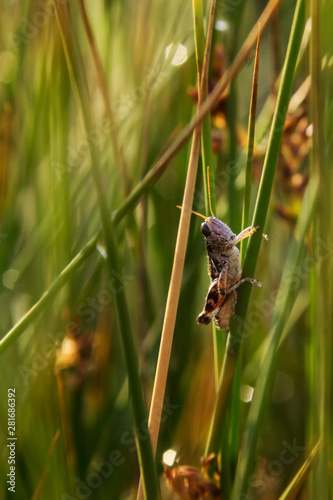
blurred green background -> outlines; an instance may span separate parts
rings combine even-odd
[[[90,141],[97,149],[110,211],[116,210],[195,113],[196,68],[191,3],[159,0],[86,2],[86,11],[105,77],[112,114],[110,119],[78,1],[59,2],[71,37],[75,40],[84,72],[80,77],[87,84],[95,125],[87,134],[77,97],[71,81],[52,2],[4,0],[0,7],[0,197],[1,333],[3,337],[39,299],[50,284],[101,227],[96,191],[91,174]],[[125,365],[115,317],[114,296],[120,289],[125,291],[137,347],[146,402],[150,402],[179,220],[190,147],[189,141],[170,163],[162,177],[118,223],[115,233],[121,268],[110,277],[105,260],[105,250],[102,236],[79,268],[12,345],[1,355],[0,374],[1,477],[0,498],[12,498],[4,478],[9,471],[7,439],[7,388],[16,389],[16,496],[21,499],[109,498],[120,499],[135,498],[139,475]],[[261,431],[257,457],[253,457],[256,474],[248,498],[278,499],[318,437],[316,427],[324,414],[320,409],[320,351],[313,327],[321,321],[316,304],[319,285],[314,276],[318,261],[332,274],[332,240],[319,243],[320,257],[313,256],[312,234],[308,234],[300,267],[292,272],[299,289],[290,310],[278,358],[273,393]],[[212,328],[196,325],[209,283],[204,241],[200,229],[201,219],[192,217],[156,460],[164,499],[177,498],[168,488],[162,474],[162,454],[169,448],[176,450],[181,464],[199,466],[204,451],[215,398]],[[264,343],[271,326],[272,312],[286,256],[311,170],[311,92],[309,82],[309,43],[306,39],[295,77],[294,91],[300,98],[288,114],[267,222],[268,242],[263,240],[256,276],[265,286],[252,292],[250,309],[256,328],[244,344],[238,427],[242,438],[252,392],[264,354]],[[239,221],[233,232],[239,233],[247,132],[254,57],[247,59],[230,92],[211,115],[216,169],[216,216],[225,222]],[[276,17],[263,34],[261,42],[256,137],[251,206],[253,211],[276,95],[278,78],[283,64],[296,2],[283,1]],[[210,88],[223,73],[266,5],[262,0],[251,2],[218,2],[210,74]],[[324,92],[323,138],[328,138],[323,152],[325,160],[331,153],[330,100]],[[193,209],[205,213],[202,171],[199,167]],[[305,450],[295,452],[294,460],[281,466],[281,453],[295,442]],[[327,52],[322,85],[329,87],[332,75],[331,53]],[[229,124],[234,122],[237,143],[235,159],[232,152]],[[235,177],[237,199],[227,198],[230,178]],[[331,35],[322,31],[322,57]],[[308,487],[297,498],[315,498]],[[331,228],[330,213],[327,213],[328,236]],[[326,179],[330,191],[332,178],[328,172]],[[326,320],[331,327],[332,311]]]

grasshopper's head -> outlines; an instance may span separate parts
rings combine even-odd
[[[224,250],[230,249],[233,245],[233,240],[235,239],[235,235],[229,227],[224,223],[220,220],[215,217],[207,217],[201,225],[201,229],[202,233],[205,238],[207,244],[213,252],[216,251],[220,253],[224,253]]]

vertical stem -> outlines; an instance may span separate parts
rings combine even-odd
[[[252,177],[253,154],[255,138],[255,125],[256,117],[257,95],[258,82],[259,68],[259,61],[260,39],[260,34],[259,32],[257,43],[252,85],[250,109],[248,128],[248,140],[246,165],[245,176],[245,182],[244,195],[242,219],[242,228],[246,228],[249,224],[250,214],[250,202]],[[244,262],[248,240],[244,239],[241,243],[241,262]]]
[[[277,163],[284,125],[293,83],[295,67],[302,38],[305,19],[305,0],[298,0],[296,8],[283,72],[269,141],[253,219],[253,225],[260,225],[259,233],[262,234],[268,210],[273,181]],[[239,290],[238,300],[235,313],[230,323],[230,332],[228,338],[218,394],[207,445],[206,452],[216,451],[219,440],[219,434],[228,397],[234,378],[239,351],[243,336],[248,332],[248,326],[245,320],[252,286],[245,284]],[[258,233],[250,238],[242,276],[253,277],[258,257],[261,241]]]
[[[119,140],[117,132],[117,126],[111,104],[106,77],[103,68],[102,63],[97,48],[95,40],[87,13],[85,6],[84,0],[79,0],[79,5],[82,18],[93,57],[96,69],[98,83],[104,100],[106,114],[110,124],[110,140],[113,150],[116,163],[123,178],[123,181],[125,194],[128,194],[129,190],[129,182],[127,172],[127,167],[122,150],[119,144]]]
[[[332,234],[333,224],[331,199],[333,182],[331,159],[332,152],[331,131],[329,108],[332,104],[332,72],[326,68],[322,69],[322,62],[330,49],[325,31],[330,25],[329,21],[332,17],[331,9],[318,2],[312,0],[310,5],[311,10],[312,30],[310,49],[311,86],[311,115],[313,126],[312,172],[319,175],[318,209],[317,214],[314,245],[319,244],[315,241],[326,241],[328,234]],[[319,337],[318,348],[318,355],[317,390],[318,398],[317,402],[319,411],[318,430],[323,445],[318,466],[314,476],[313,491],[321,498],[329,498],[332,488],[332,482],[328,464],[332,461],[332,384],[332,341],[333,259],[331,254],[328,259],[322,260],[318,263],[316,279],[317,299],[315,306],[316,312],[316,333]]]
[[[143,487],[147,500],[156,500],[159,496],[159,485],[150,436],[141,440],[137,431],[147,420],[147,414],[140,374],[138,354],[130,322],[130,317],[123,285],[118,287],[118,291],[114,294],[118,326],[121,338],[127,370],[129,385],[129,390],[132,406],[135,425],[135,434],[139,463],[143,479]],[[94,127],[94,123],[90,108],[90,99],[80,56],[79,49],[73,36],[69,38],[65,28],[65,20],[57,2],[54,0],[59,28],[72,81],[78,99],[87,135]],[[94,143],[89,141],[92,174],[98,197],[98,201],[103,230],[107,256],[107,263],[111,279],[119,275],[120,265],[114,225],[110,215],[107,199],[106,187],[101,173],[98,150]]]

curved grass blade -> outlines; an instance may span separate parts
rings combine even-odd
[[[309,455],[304,462],[296,474],[282,494],[279,498],[279,500],[296,500],[300,491],[307,479],[309,474],[315,463],[318,457],[319,452],[321,447],[321,442],[318,442],[311,451]]]
[[[248,142],[245,175],[245,182],[243,206],[242,221],[242,228],[249,226],[250,210],[250,202],[251,192],[252,176],[253,154],[254,149],[256,116],[257,100],[258,77],[259,73],[259,62],[260,40],[260,33],[259,33],[257,42],[253,76],[252,85],[249,119],[248,128]],[[249,241],[245,238],[241,243],[240,251],[241,255],[241,262],[244,262],[246,250]]]
[[[310,389],[311,399],[309,429],[313,440],[319,435],[322,441],[322,447],[318,465],[314,471],[311,491],[312,497],[329,498],[332,494],[332,475],[331,470],[333,441],[332,424],[332,352],[333,348],[332,337],[333,261],[331,249],[327,259],[319,261],[313,276],[311,299],[312,313],[312,332],[310,356],[311,356]],[[331,52],[331,33],[332,11],[326,3],[316,2],[312,0],[310,6],[312,29],[310,43],[310,55],[311,87],[310,92],[311,116],[313,127],[313,145],[311,157],[311,171],[319,175],[319,185],[317,215],[314,234],[314,246],[316,241],[328,241],[333,232],[332,199],[333,178],[332,173],[332,88],[333,76],[331,64],[327,61]]]
[[[186,252],[194,193],[200,150],[202,123],[200,122],[194,130],[183,198],[182,208],[177,237],[172,271],[169,288],[162,333],[153,390],[148,426],[151,433],[153,452],[156,452],[157,443],[159,431],[164,397],[174,332]],[[204,42],[203,31],[196,32],[196,39],[198,79],[198,110],[205,95],[205,87],[208,75],[208,71],[212,32],[212,24],[207,35],[206,45]],[[202,23],[202,0],[193,0],[193,12],[195,24]],[[137,500],[143,500],[143,491],[140,483]],[[204,56],[203,61],[199,56],[199,44]],[[215,7],[215,0],[212,0],[212,6]]]
[[[118,325],[126,363],[129,385],[129,390],[133,411],[135,429],[140,428],[147,418],[147,414],[140,374],[138,354],[130,322],[130,316],[124,289],[120,286],[115,296],[115,301]],[[77,96],[87,134],[93,129],[94,123],[90,105],[91,101],[78,45],[75,39],[73,31],[68,30],[67,22],[68,18],[64,16],[58,4],[55,1],[56,15],[65,54],[74,90]],[[108,266],[111,278],[115,271],[119,272],[120,266],[114,227],[107,202],[107,196],[101,173],[98,151],[96,145],[90,142],[91,168],[93,178],[98,195],[98,202],[106,249]],[[159,486],[149,433],[146,440],[142,440],[136,431],[136,441],[139,463],[143,479],[143,486],[147,500],[156,500],[159,496]]]
[[[249,216],[252,176],[253,152],[254,148],[257,95],[258,82],[259,64],[260,36],[259,32],[256,49],[253,74],[250,109],[249,115],[248,132],[247,154],[245,170],[245,182],[243,206],[242,221],[242,228],[249,226]],[[242,362],[242,348],[241,348],[238,361],[233,385],[231,405],[230,430],[230,453],[233,463],[237,462],[238,449],[239,443],[239,422],[240,400],[240,393]],[[247,245],[247,239],[241,241],[240,253],[242,265],[244,261]]]
[[[255,270],[259,253],[261,241],[260,236],[263,232],[277,163],[284,125],[293,83],[295,67],[303,33],[305,18],[305,5],[304,0],[299,0],[297,4],[284,67],[268,146],[253,219],[253,226],[261,226],[255,237],[251,237],[244,264],[242,276],[253,277]],[[218,395],[206,449],[206,454],[217,450],[224,413],[236,369],[239,349],[248,327],[245,320],[250,297],[251,287],[244,285],[239,291],[235,314],[230,323],[230,331],[227,341],[226,352],[222,368]]]
[[[291,270],[297,270],[303,254],[305,237],[313,220],[313,215],[316,201],[318,186],[317,178],[312,177],[302,204],[302,209],[295,232],[296,236],[291,245],[287,257],[273,313],[271,330],[269,334],[269,344],[262,363],[248,417],[247,422],[244,441],[242,445],[241,455],[236,473],[234,490],[232,498],[237,499],[243,493],[247,491],[248,481],[253,469],[255,452],[260,430],[262,429],[264,416],[274,384],[276,367],[276,358],[281,338],[287,318],[290,312],[290,305],[294,300],[297,293]]]

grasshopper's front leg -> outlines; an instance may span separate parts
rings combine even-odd
[[[232,248],[231,247],[236,245],[241,241],[249,237],[255,232],[259,229],[259,226],[254,226],[256,227],[250,226],[242,231],[228,244],[228,248]]]

